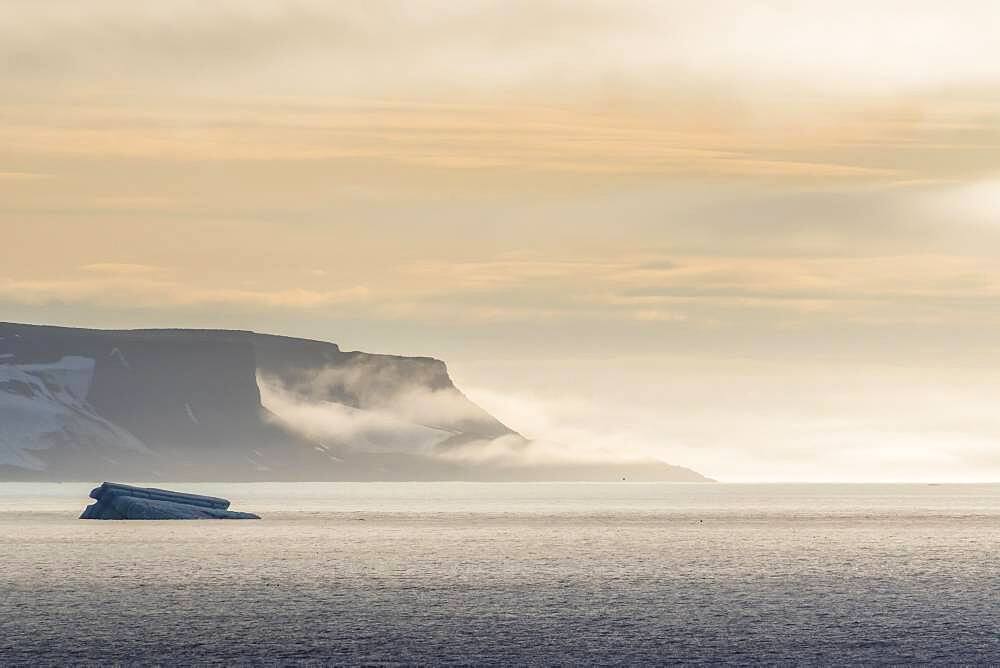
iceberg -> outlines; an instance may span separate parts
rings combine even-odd
[[[261,519],[255,514],[228,510],[231,501],[222,498],[151,488],[137,487],[119,483],[105,482],[90,492],[90,496],[97,502],[87,506],[79,519],[138,520],[209,519]]]

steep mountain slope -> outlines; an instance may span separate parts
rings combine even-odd
[[[328,465],[331,461],[310,448],[305,440],[269,422],[262,410],[256,380],[255,353],[246,333],[235,332],[166,330],[158,331],[106,331],[4,324],[0,326],[0,354],[8,374],[23,373],[34,365],[51,365],[66,357],[85,361],[93,369],[84,400],[93,413],[134,438],[144,449],[144,456],[95,463],[83,455],[82,445],[95,440],[71,425],[62,429],[58,438],[48,436],[44,455],[34,445],[34,457],[47,465],[30,469],[35,475],[21,471],[16,478],[91,478],[94,467],[110,476],[149,479],[259,479],[272,474],[269,459],[282,464],[273,474],[278,478],[293,477],[296,469]],[[24,405],[8,402],[1,407],[0,422],[29,422]]]
[[[94,375],[94,361],[83,357],[64,357],[53,363],[17,365],[0,364],[0,451],[0,466],[27,471],[41,471],[71,467],[75,469],[96,469],[125,460],[136,460],[150,454],[150,450],[130,433],[101,416],[87,401]],[[61,450],[65,454],[53,461],[51,454]]]
[[[336,344],[240,331],[210,330],[97,330],[0,323],[0,479],[273,480],[614,479],[623,476],[640,479],[703,480],[697,473],[657,462],[621,463],[617,465],[540,462],[530,458],[532,444],[469,400],[453,384],[441,360],[341,351]]]

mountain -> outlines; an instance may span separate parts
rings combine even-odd
[[[464,396],[452,383],[444,363],[436,359],[342,351],[333,343],[229,330],[101,330],[0,323],[0,480],[73,480],[118,479],[145,480],[540,480],[707,480],[693,471],[655,461],[583,462],[540,455],[537,445],[518,434]]]

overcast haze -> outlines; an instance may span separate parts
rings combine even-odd
[[[1000,480],[1000,39],[1000,6],[995,2],[555,2],[47,2],[0,0],[0,320],[103,327],[233,327],[337,341],[343,348],[441,357],[465,392],[520,433],[582,449],[652,454],[723,480]]]

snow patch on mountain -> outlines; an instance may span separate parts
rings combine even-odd
[[[196,416],[189,402],[184,404],[186,412],[188,417],[193,424],[198,425],[199,421]]]
[[[83,442],[99,446],[109,445],[133,451],[148,452],[148,448],[131,434],[98,415],[86,400],[94,376],[95,362],[90,357],[66,356],[57,362],[45,364],[0,364],[0,465],[9,465],[32,470],[45,470],[45,462],[39,456],[39,451],[63,445]]]
[[[122,352],[118,347],[113,347],[109,354],[110,357],[116,357],[121,365],[126,368],[131,368],[129,363]]]

